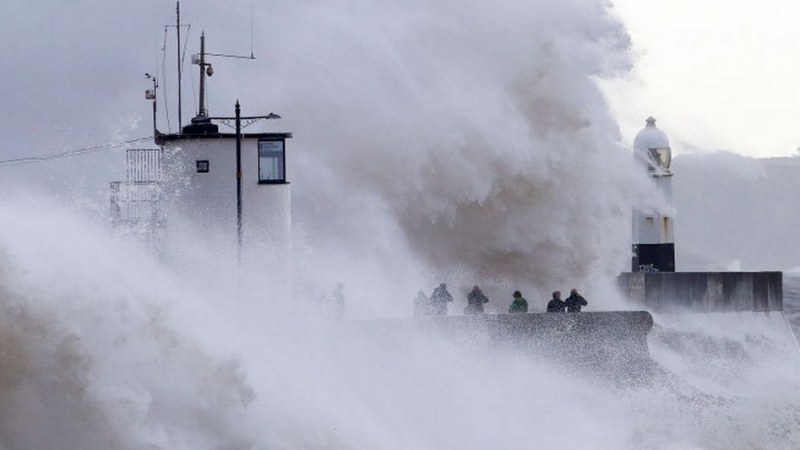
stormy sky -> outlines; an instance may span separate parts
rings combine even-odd
[[[800,120],[798,40],[793,20],[799,7],[789,0],[769,0],[754,6],[752,2],[736,1],[720,5],[714,1],[617,0],[612,3],[632,38],[633,70],[602,83],[625,142],[630,142],[648,115],[654,115],[673,139],[676,152],[720,148],[751,156],[780,156],[794,154],[800,140],[794,125]],[[145,72],[161,74],[161,94],[168,93],[171,105],[160,104],[161,129],[177,129],[175,42],[172,28],[164,53],[164,25],[174,23],[174,2],[153,0],[121,1],[86,0],[71,2],[40,0],[33,2],[4,2],[0,26],[3,78],[3,105],[0,109],[0,155],[4,158],[46,154],[147,135],[150,128],[150,104],[144,100]],[[224,3],[184,0],[182,5],[188,53],[197,53],[200,30],[207,31],[210,52],[250,54],[252,8],[256,61],[216,60],[215,77],[209,88],[211,111],[226,114],[236,96],[253,104],[265,100],[277,110],[282,106],[270,80],[284,62],[279,55],[294,48],[291,43],[306,39],[314,30],[288,20],[286,6],[278,2],[229,1]],[[184,80],[184,120],[196,111],[197,76],[187,59],[185,70],[191,71]],[[355,2],[342,2],[341,16],[369,18],[370,13],[359,12]],[[314,1],[301,2],[313,8]],[[170,128],[165,124],[169,112]],[[322,7],[320,14],[331,13]]]

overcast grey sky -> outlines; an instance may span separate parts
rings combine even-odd
[[[614,117],[618,120],[624,143],[630,142],[648,114],[656,116],[673,141],[676,151],[725,149],[752,156],[791,155],[800,144],[799,74],[797,35],[793,22],[800,8],[789,0],[765,0],[756,4],[739,0],[721,3],[710,0],[615,0],[616,9],[632,37],[634,69],[620,79],[602,82]],[[170,36],[166,57],[159,50],[163,43],[163,26],[174,21],[174,2],[153,0],[121,1],[88,0],[69,2],[42,0],[31,2],[5,2],[0,20],[0,44],[3,72],[3,106],[0,110],[0,154],[4,157],[48,153],[121,139],[145,136],[150,130],[150,105],[142,97],[148,83],[142,74],[156,71],[156,65],[166,60],[166,73],[161,72],[162,93],[175,91],[174,37]],[[255,2],[256,61],[218,61],[215,77],[209,88],[212,112],[226,115],[235,96],[259,100],[278,97],[270,94],[270,76],[282,69],[269,63],[290,44],[315,31],[294,23],[290,28],[280,27],[282,5],[278,2]],[[251,1],[233,0],[222,3],[193,0],[182,1],[184,24],[190,24],[188,53],[197,52],[199,30],[207,31],[210,51],[249,53]],[[184,80],[184,119],[193,115],[196,108],[196,74],[192,72]],[[177,114],[173,98],[168,111],[159,103],[161,121],[169,114],[174,132]]]
[[[714,150],[723,149],[758,157],[793,155],[800,144],[800,50],[797,20],[800,15],[800,4],[792,0],[765,0],[757,2],[740,0],[722,2],[711,0],[613,0],[632,39],[635,69],[624,80],[614,83],[606,91],[626,141],[630,142],[648,115],[653,115],[672,139],[672,147],[679,152],[694,149]]]

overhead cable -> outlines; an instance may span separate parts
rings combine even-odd
[[[153,136],[148,136],[129,140],[76,149],[39,156],[33,156],[9,159],[4,160],[0,160],[0,167],[13,165],[47,161],[83,155],[97,152],[111,150],[126,146],[135,143],[144,141],[153,140]]]

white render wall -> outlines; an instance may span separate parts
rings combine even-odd
[[[236,139],[228,137],[173,140],[165,142],[165,181],[167,221],[168,228],[174,228],[169,216],[177,220],[187,220],[189,226],[213,241],[235,250],[237,236],[236,223]],[[242,219],[243,255],[267,252],[272,260],[281,260],[288,267],[291,236],[291,196],[289,184],[258,184],[258,138],[242,139],[241,157],[242,177]],[[209,173],[197,173],[196,160],[209,160]]]
[[[674,243],[673,220],[669,211],[643,211],[639,208],[635,208],[633,212],[633,238],[635,244],[653,244]],[[663,197],[665,205],[667,205],[671,208],[673,204],[672,185],[672,175],[667,176],[655,176],[651,177]]]

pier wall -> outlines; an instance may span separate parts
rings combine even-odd
[[[607,375],[617,381],[644,379],[657,370],[648,353],[647,336],[653,326],[653,317],[648,311],[610,311],[606,312],[492,314],[453,316],[432,316],[407,319],[391,319],[342,322],[342,329],[353,342],[377,342],[395,352],[418,339],[450,341],[459,346],[481,352],[496,353],[508,349],[530,353],[531,357],[563,361],[573,367],[583,367],[595,374]]]
[[[783,310],[783,272],[628,272],[618,275],[618,283],[623,294],[650,310],[657,311],[726,312],[743,311],[766,312]]]

